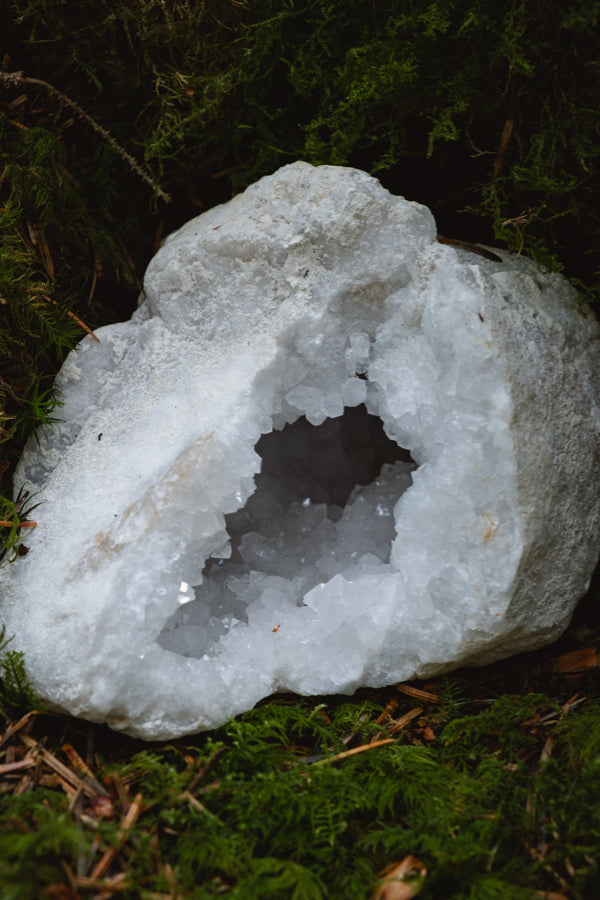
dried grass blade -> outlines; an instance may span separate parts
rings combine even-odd
[[[89,796],[96,796],[96,791],[76,775],[48,751],[39,747],[36,741],[32,738],[26,735],[20,735],[21,741],[29,748],[38,752],[44,763],[48,766],[62,778],[74,787],[81,790]]]
[[[12,763],[0,764],[0,776],[8,774],[12,772],[35,766],[36,760],[32,758],[26,758]]]
[[[317,761],[314,765],[324,765],[352,756],[377,747],[392,743],[395,743],[394,739],[390,738],[386,739],[380,740],[344,751],[334,756],[323,759]]]
[[[379,716],[376,720],[376,724],[381,724],[386,721],[390,719],[392,714],[395,710],[398,704],[398,700],[396,698],[392,698],[387,704],[383,712]]]
[[[393,722],[390,726],[388,730],[390,734],[395,734],[400,730],[404,728],[414,719],[421,715],[424,711],[422,707],[416,707]]]
[[[93,870],[91,876],[93,880],[101,878],[108,869],[124,845],[129,835],[129,830],[135,823],[141,811],[142,803],[142,794],[138,793],[130,805],[125,815],[122,820],[117,839],[117,845],[110,848],[105,852]]]
[[[63,744],[62,749],[73,767],[78,773],[95,791],[98,794],[105,797],[110,797],[109,792],[98,782],[93,773],[87,764],[77,752],[73,746],[69,744]]]
[[[214,766],[218,760],[228,748],[222,746],[215,751],[215,752],[193,778],[187,789],[187,793],[193,794],[199,785]]]
[[[28,712],[19,720],[14,724],[10,724],[4,734],[0,739],[0,748],[24,727],[32,717],[39,714],[37,710],[32,710]]]
[[[132,885],[126,873],[119,873],[111,878],[103,880],[94,877],[78,876],[74,877],[75,886],[82,889],[88,889],[97,891],[95,897],[105,897],[115,893],[122,892],[131,889]]]
[[[433,693],[404,683],[395,685],[396,690],[404,694],[413,698],[428,702],[435,703],[439,703],[439,695]]]
[[[89,334],[91,335],[94,340],[98,343],[100,343],[100,339],[96,335],[92,329],[87,326],[85,322],[71,311],[67,310],[67,315],[70,317],[81,327]]]
[[[179,796],[179,800],[184,800],[188,802],[192,808],[198,812],[206,812],[206,809],[202,803],[188,791],[184,790]]]
[[[37,522],[27,521],[22,522],[18,522],[16,526],[18,528],[32,528],[37,527]],[[0,526],[9,527],[13,527],[14,523],[10,521],[6,520],[0,520]]]
[[[514,120],[509,118],[505,122],[501,136],[493,168],[493,177],[494,179],[498,177],[504,165],[506,154],[513,130],[514,126]]]

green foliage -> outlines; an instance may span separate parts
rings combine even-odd
[[[555,215],[592,217],[585,199],[598,172],[598,70],[593,33],[598,18],[594,3],[546,4],[516,0],[500,4],[489,2],[399,0],[384,5],[361,0],[353,3],[267,0],[165,5],[152,0],[117,0],[109,9],[84,3],[31,0],[16,5],[15,32],[39,64],[44,61],[43,46],[63,43],[73,73],[79,73],[76,100],[100,121],[109,122],[114,134],[170,180],[191,180],[231,165],[236,190],[283,162],[300,157],[319,163],[361,163],[372,171],[386,172],[417,157],[440,188],[440,169],[448,182],[437,198],[438,207],[452,199],[479,205],[486,216],[494,213],[485,192],[493,185],[500,208],[496,226],[505,242],[517,226],[501,226],[529,209],[531,225],[521,230],[527,247],[530,230],[554,244],[550,223]],[[495,156],[506,119],[516,123],[500,183],[491,178]],[[482,168],[468,157],[474,150],[488,159]],[[409,188],[412,174],[407,171],[399,186]],[[450,160],[460,160],[460,170],[445,169]],[[461,145],[459,155],[448,151],[448,142]]]
[[[469,715],[453,719],[445,728],[444,735],[448,755],[452,754],[458,763],[467,764],[475,760],[479,760],[486,744],[497,744],[508,759],[513,759],[516,754],[536,740],[522,727],[547,700],[543,695],[530,693],[525,695],[504,695],[489,704],[489,708],[482,711],[477,716]],[[550,704],[550,709],[557,709],[556,704]]]
[[[600,231],[596,202],[600,172],[598,2],[544,3],[539,0],[390,0],[384,4],[365,0],[214,0],[210,3],[122,0],[93,4],[77,0],[8,0],[3,17],[0,54],[6,72],[22,70],[30,83],[0,82],[0,516],[0,555],[15,558],[32,507],[9,494],[8,480],[24,442],[35,429],[61,413],[52,383],[63,358],[84,332],[76,317],[93,327],[131,314],[143,270],[161,235],[288,161],[354,165],[377,174],[388,188],[431,205],[443,233],[468,240],[495,241],[567,273],[589,299],[597,296],[600,277]],[[449,679],[443,682],[434,726],[436,741],[428,748],[409,736],[352,757],[325,763],[348,746],[375,737],[379,710],[371,701],[276,702],[261,706],[214,734],[186,745],[159,747],[137,753],[120,771],[145,797],[142,815],[125,850],[133,886],[121,891],[124,900],[160,893],[196,898],[367,898],[379,869],[412,853],[421,857],[429,870],[420,897],[459,900],[531,897],[536,890],[570,890],[575,900],[600,895],[596,852],[600,837],[600,710],[591,702],[583,712],[555,718],[552,757],[542,764],[540,737],[530,722],[557,711],[552,697],[510,693],[476,705]],[[36,900],[48,884],[64,882],[63,857],[75,873],[92,846],[93,835],[57,793],[39,788],[29,794],[0,797],[0,883],[3,897]],[[33,703],[20,653],[5,648],[0,703],[11,716]],[[134,156],[175,200],[168,208],[124,158]],[[226,748],[191,802],[185,793],[193,777],[220,748]],[[117,841],[118,820],[99,826],[104,848]],[[97,127],[57,96],[66,95]]]
[[[0,706],[4,712],[10,716],[21,715],[34,708],[40,708],[39,701],[30,683],[26,672],[24,654],[20,651],[6,649],[13,638],[6,638],[6,631],[4,625],[0,629],[0,653],[1,657],[0,666]]]
[[[0,112],[0,316],[0,351],[2,355],[2,369],[0,373],[0,442],[6,455],[0,459],[0,473],[13,463],[28,436],[40,426],[52,420],[51,413],[58,403],[52,388],[54,375],[67,353],[84,333],[71,310],[80,309],[96,276],[97,268],[102,262],[109,272],[127,277],[117,239],[98,225],[98,214],[88,208],[67,169],[64,149],[58,137],[42,127],[18,128]]]
[[[363,728],[370,741],[375,737],[382,708],[371,701],[333,699],[318,705],[308,700],[273,700],[240,717],[215,733],[138,751],[126,763],[104,762],[105,785],[117,770],[120,784],[142,798],[140,815],[120,854],[127,875],[120,894],[127,900],[169,892],[199,900],[222,894],[243,900],[345,900],[349,897],[367,900],[383,867],[415,854],[428,870],[419,896],[427,900],[533,900],[536,891],[568,891],[577,900],[595,896],[600,885],[595,862],[600,834],[600,708],[595,703],[567,715],[543,693],[527,696],[503,695],[471,711],[468,739],[464,709],[447,706],[427,714],[439,733],[428,748],[404,731],[394,742],[335,759]],[[0,798],[0,881],[8,897],[36,900],[48,885],[63,882],[65,868],[87,867],[118,840],[121,812],[92,827],[87,798],[69,806],[59,793],[38,789],[26,795]],[[534,736],[517,750],[513,729],[534,728]],[[553,749],[545,763],[538,760],[550,737]],[[549,721],[542,736],[531,722]],[[405,697],[395,714],[413,706]],[[460,759],[461,741],[468,759]]]
[[[22,536],[23,528],[28,526],[23,523],[31,523],[31,515],[38,505],[32,501],[21,487],[14,501],[0,496],[0,523],[0,550],[0,566],[13,561],[20,553],[27,552],[20,543]]]
[[[68,800],[55,792],[43,789],[35,794],[29,793],[14,797],[0,799],[0,882],[3,900],[38,900],[42,895],[40,887],[62,881],[65,875],[60,863],[62,858],[76,858],[86,845],[90,844],[89,837],[83,834],[68,809]]]

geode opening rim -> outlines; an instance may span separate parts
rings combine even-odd
[[[573,293],[558,276],[541,273],[531,262],[500,253],[500,264],[437,245],[433,218],[425,208],[388,194],[373,178],[356,171],[296,163],[262,180],[239,197],[187,224],[167,241],[147,269],[145,302],[130,322],[99,329],[100,346],[86,338],[61,369],[65,422],[41,433],[39,450],[29,445],[17,473],[34,490],[41,484],[48,514],[32,538],[30,554],[0,576],[4,594],[1,616],[26,657],[35,688],[58,707],[146,738],[167,737],[216,725],[277,688],[318,694],[433,674],[467,662],[482,662],[545,643],[565,627],[578,596],[583,593],[597,554],[600,516],[598,473],[598,325],[578,314]],[[378,353],[368,364],[367,404],[420,464],[412,487],[400,498],[393,574],[375,590],[334,580],[288,621],[257,625],[255,647],[231,632],[218,665],[162,651],[155,638],[176,605],[180,582],[192,583],[205,559],[225,542],[222,516],[246,501],[258,463],[253,447],[263,432],[293,413],[326,414],[363,389],[346,369],[351,336],[370,334]],[[303,395],[313,412],[285,399],[301,384],[322,394]],[[544,519],[548,497],[562,504]],[[312,378],[325,355],[330,369]],[[564,542],[575,521],[578,539]],[[340,626],[340,597],[346,619]]]

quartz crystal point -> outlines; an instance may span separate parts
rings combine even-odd
[[[481,664],[548,643],[562,632],[587,585],[600,547],[599,326],[561,276],[542,272],[532,261],[497,250],[501,263],[437,242],[434,218],[424,206],[390,194],[363,171],[298,162],[262,179],[233,200],[190,221],[167,239],[148,267],[140,306],[130,321],[99,329],[99,345],[87,336],[67,359],[58,377],[62,421],[44,428],[25,449],[14,483],[36,495],[38,527],[26,536],[29,553],[0,571],[0,619],[24,656],[34,688],[49,705],[149,740],[213,728],[278,689],[317,695],[431,676],[464,664]],[[368,454],[362,408],[382,422],[387,437],[412,455],[386,462],[368,483],[352,475],[352,455]],[[261,434],[266,468],[255,492]],[[314,466],[303,482],[301,457]]]

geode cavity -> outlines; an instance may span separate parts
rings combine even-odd
[[[357,170],[295,163],[258,182],[229,203],[205,213],[170,236],[147,268],[142,304],[131,321],[99,329],[100,345],[86,337],[58,375],[62,421],[43,430],[25,451],[15,479],[40,501],[29,554],[0,572],[0,619],[24,654],[35,689],[53,706],[144,738],[164,738],[213,727],[278,689],[307,693],[343,692],[438,673],[466,663],[482,663],[541,645],[561,634],[586,587],[598,553],[600,525],[600,328],[563,278],[499,250],[500,263],[437,243],[434,218],[425,207],[388,194],[376,180]]]

